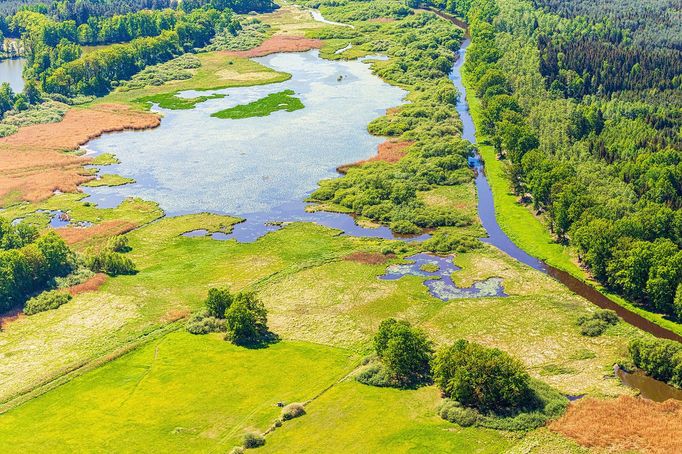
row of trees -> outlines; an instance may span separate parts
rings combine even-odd
[[[41,94],[34,81],[28,81],[26,84],[22,93],[16,94],[8,83],[4,83],[0,84],[0,120],[5,113],[11,110],[18,111],[26,110],[31,105],[39,104],[42,100]]]
[[[649,60],[657,52],[674,52],[670,50],[645,50],[628,47],[626,38],[617,47],[612,41],[611,28],[577,19],[567,19],[536,10],[525,0],[476,0],[468,13],[471,26],[472,43],[467,56],[466,69],[482,102],[482,123],[479,129],[490,138],[500,157],[506,160],[512,188],[522,199],[532,201],[534,209],[544,214],[558,241],[571,243],[577,248],[581,261],[608,287],[651,309],[682,318],[682,311],[676,306],[682,297],[682,213],[682,139],[680,135],[682,98],[671,89],[680,79],[680,59],[667,54],[659,63]],[[584,40],[595,41],[629,55],[621,65],[599,53],[598,46],[587,45],[580,56],[557,50],[548,61],[547,46],[579,46]],[[581,69],[567,72],[570,60],[580,61]],[[603,82],[605,74],[619,84],[607,87]],[[656,96],[648,89],[653,85],[661,85]],[[547,65],[556,65],[560,70],[548,70]],[[627,75],[620,70],[627,67]]]
[[[35,228],[22,224],[15,226],[4,219],[0,219],[0,311],[4,311],[14,306],[23,304],[29,296],[39,290],[44,289],[54,277],[66,275],[73,268],[75,256],[61,238],[53,232],[40,236]]]

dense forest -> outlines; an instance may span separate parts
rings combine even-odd
[[[469,20],[472,42],[465,67],[483,106],[481,132],[488,136],[507,168],[513,190],[546,219],[557,240],[574,245],[581,261],[604,285],[649,309],[682,319],[682,95],[682,60],[679,4],[662,0],[631,2],[573,0],[569,1],[469,0],[430,3]]]

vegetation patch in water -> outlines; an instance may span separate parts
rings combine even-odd
[[[281,92],[271,94],[263,98],[248,104],[237,106],[214,113],[210,116],[223,119],[238,119],[254,117],[262,117],[267,116],[274,112],[283,110],[291,112],[305,108],[300,99],[293,97],[295,91],[291,90],[286,90]]]
[[[224,94],[216,94],[191,98],[182,98],[177,96],[177,92],[165,93],[142,97],[135,100],[135,102],[146,104],[148,108],[152,104],[156,104],[161,108],[175,110],[186,110],[193,109],[198,104],[213,99],[219,99],[228,96]]]
[[[127,184],[134,183],[135,181],[134,179],[125,177],[119,175],[113,174],[103,174],[97,179],[91,180],[83,184],[82,186],[90,187],[113,186],[119,186]]]

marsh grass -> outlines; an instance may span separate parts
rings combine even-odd
[[[145,105],[148,108],[155,104],[164,109],[177,110],[186,110],[193,109],[198,104],[213,99],[220,99],[225,97],[228,95],[222,94],[204,95],[192,98],[183,98],[177,96],[177,92],[165,93],[141,97],[134,100],[134,102]]]
[[[247,104],[233,107],[211,114],[212,117],[224,119],[238,119],[254,117],[262,117],[267,116],[274,112],[282,110],[291,112],[305,108],[300,99],[293,96],[296,93],[292,90],[285,90],[281,92],[271,94],[263,98]]]

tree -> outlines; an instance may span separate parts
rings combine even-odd
[[[35,105],[42,101],[42,97],[36,83],[32,80],[28,80],[25,85],[23,93],[27,100],[29,104]]]
[[[674,303],[675,314],[678,320],[678,321],[682,320],[682,283],[680,283],[677,287],[675,296]]]
[[[232,305],[233,297],[228,289],[223,287],[224,288],[213,288],[209,289],[207,298],[205,304],[209,316],[221,319],[225,318],[225,312]]]
[[[521,363],[501,350],[488,348],[465,340],[458,340],[453,345],[443,348],[437,353],[433,363],[433,373],[435,382],[447,396],[467,406],[471,406],[485,412],[504,412],[522,407],[531,395],[529,384],[530,378]]]
[[[232,303],[229,308],[225,313],[226,327],[227,332],[225,338],[238,345],[245,345],[257,343],[263,340],[268,331],[267,326],[267,311],[263,304],[256,297],[253,293],[240,293],[234,296]]]
[[[430,376],[430,363],[433,352],[431,344],[423,331],[412,327],[407,321],[398,321],[392,318],[382,321],[374,340],[376,353],[387,370],[398,382],[405,384],[412,384],[422,382]]]

